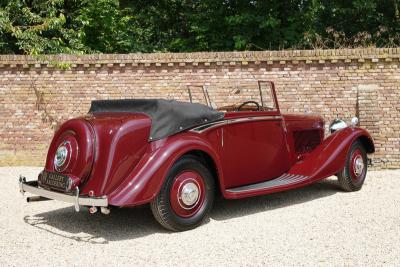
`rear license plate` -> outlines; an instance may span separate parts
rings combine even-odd
[[[42,186],[47,186],[52,188],[61,190],[66,191],[68,187],[69,177],[65,175],[62,174],[45,171],[43,171],[41,177],[40,181]]]

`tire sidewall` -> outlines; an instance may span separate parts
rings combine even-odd
[[[345,173],[349,183],[351,183],[352,187],[357,190],[361,188],[365,180],[367,172],[367,156],[366,151],[364,147],[359,141],[353,143],[347,156],[346,162]],[[351,174],[352,170],[352,166],[353,168],[351,160],[353,156],[353,155],[357,149],[361,151],[361,155],[363,159],[363,162],[364,166],[363,171],[360,177],[356,180],[353,179]]]
[[[202,164],[200,160],[195,157],[189,156],[185,156],[176,162],[172,167],[168,173],[166,178],[166,182],[161,193],[164,194],[164,199],[166,202],[166,207],[171,218],[175,223],[186,228],[189,227],[194,227],[201,223],[211,208],[213,203],[214,197],[214,189],[215,183],[213,178],[209,170]],[[179,174],[185,171],[191,171],[191,170],[196,172],[200,174],[204,182],[205,190],[205,198],[203,204],[197,212],[193,216],[189,217],[182,217],[177,215],[174,211],[171,206],[170,199],[171,189],[175,179]]]

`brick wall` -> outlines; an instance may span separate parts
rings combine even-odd
[[[62,55],[48,57],[10,56],[0,56],[0,165],[42,165],[56,125],[66,119],[86,113],[92,99],[171,97],[175,96],[176,89],[184,89],[189,85],[206,85],[213,99],[224,90],[238,86],[256,86],[256,79],[271,80],[276,82],[278,96],[282,112],[301,112],[309,111],[321,114],[328,124],[335,116],[349,121],[354,114],[359,114],[361,126],[367,128],[371,133],[376,143],[376,154],[372,157],[376,168],[400,168],[400,48],[395,49],[362,49],[338,50],[240,52],[213,53],[145,54],[111,55],[86,55],[82,56]]]

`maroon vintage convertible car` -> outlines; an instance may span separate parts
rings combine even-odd
[[[237,88],[215,103],[204,88],[199,91],[188,88],[189,102],[155,99],[119,100],[105,100],[93,101],[89,113],[82,117],[69,120],[62,124],[55,134],[48,152],[46,164],[37,181],[26,181],[25,177],[20,177],[20,191],[36,195],[27,198],[28,202],[53,199],[73,203],[78,212],[81,206],[87,206],[92,214],[98,211],[108,215],[111,207],[130,207],[149,203],[156,220],[167,229],[178,231],[188,230],[200,225],[212,207],[215,195],[220,194],[229,200],[283,191],[307,185],[333,175],[337,175],[341,188],[346,191],[355,191],[361,188],[366,176],[368,162],[367,153],[374,153],[374,142],[366,130],[356,127],[357,118],[348,126],[344,121],[336,120],[330,125],[331,134],[324,139],[324,121],[320,116],[305,114],[299,115],[281,114],[273,83],[260,81],[253,89]],[[196,99],[202,99],[204,104],[194,103]]]

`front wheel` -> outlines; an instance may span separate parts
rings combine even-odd
[[[357,141],[352,144],[352,145],[347,156],[345,166],[343,170],[338,173],[338,180],[341,188],[345,191],[351,192],[352,191],[356,191],[360,190],[365,180],[367,172],[367,156],[366,151],[364,147],[361,142]]]
[[[192,229],[201,224],[206,217],[212,206],[214,199],[214,188],[215,186],[214,179],[207,167],[196,157],[188,155],[183,157],[176,162],[169,171],[165,181],[158,195],[151,203],[151,209],[155,218],[161,225],[170,230],[175,231],[183,231]]]

